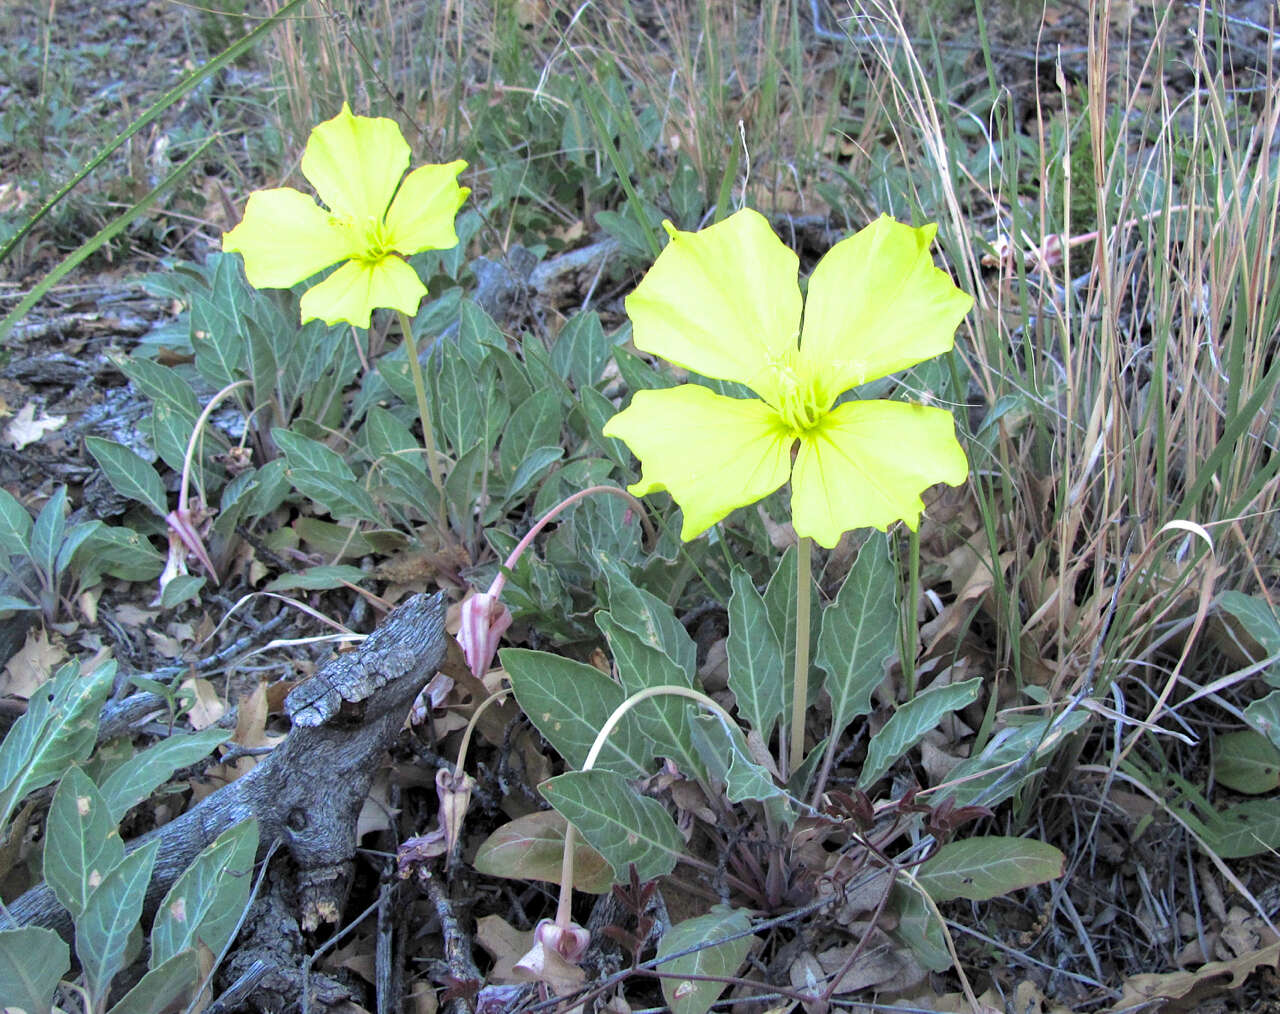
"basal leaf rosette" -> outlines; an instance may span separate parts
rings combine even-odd
[[[856,400],[835,404],[845,391],[951,350],[956,328],[973,303],[932,260],[929,249],[937,226],[910,227],[885,216],[832,247],[809,278],[807,300],[801,300],[797,256],[782,244],[763,215],[744,210],[694,234],[663,224],[672,239],[626,302],[636,347],[703,376],[746,384],[756,398],[727,398],[697,384],[634,392],[630,405],[607,422],[604,434],[622,439],[642,462],[641,480],[628,488],[638,496],[666,489],[683,510],[682,538],[690,540],[737,509],[762,499],[791,479],[792,522],[797,533],[831,549],[845,531],[862,527],[886,528],[899,519],[915,530],[924,507],[920,494],[933,483],[962,484],[968,473],[968,461],[955,436],[954,418],[945,409],[897,401]]]
[[[414,316],[427,289],[405,258],[426,250],[452,248],[458,242],[453,219],[470,190],[456,183],[465,161],[422,166],[407,174],[411,150],[394,120],[353,115],[345,103],[340,114],[312,129],[300,166],[322,202],[291,188],[266,189],[250,195],[242,222],[223,236],[223,251],[242,253],[248,282],[259,288],[292,286],[333,265],[341,265],[301,298],[301,322],[319,318],[331,325],[343,321],[367,329],[374,309],[385,306]]]

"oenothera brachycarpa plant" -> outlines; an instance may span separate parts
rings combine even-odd
[[[642,463],[635,495],[668,491],[682,510],[685,541],[790,482],[791,520],[798,538],[762,591],[740,567],[732,575],[727,651],[736,717],[697,687],[695,645],[669,605],[636,584],[618,562],[600,557],[602,602],[596,621],[612,651],[617,680],[591,666],[542,652],[506,648],[500,656],[520,707],[573,769],[539,786],[559,817],[533,813],[497,831],[475,859],[483,872],[548,879],[562,886],[557,919],[540,926],[525,967],[563,992],[588,937],[571,919],[571,888],[602,891],[614,883],[672,876],[678,862],[693,873],[691,887],[730,902],[667,932],[655,961],[670,1003],[681,1012],[707,1010],[723,985],[683,975],[733,976],[748,950],[751,909],[777,914],[855,886],[879,885],[862,910],[876,919],[891,905],[900,914],[896,933],[928,968],[951,963],[935,903],[952,897],[987,898],[1059,875],[1062,855],[1041,842],[988,836],[947,843],[953,830],[1014,790],[1008,783],[978,777],[992,757],[979,757],[946,786],[873,804],[867,794],[943,717],[976,700],[980,679],[913,691],[869,741],[857,784],[830,787],[834,759],[852,722],[872,712],[871,698],[897,649],[896,581],[885,535],[867,538],[837,598],[817,616],[813,611],[812,542],[830,549],[851,529],[918,525],[927,486],[965,481],[968,467],[949,412],[939,407],[850,396],[861,385],[951,350],[955,329],[972,303],[932,261],[929,249],[936,227],[911,228],[885,217],[829,250],[809,279],[806,302],[797,283],[798,261],[759,214],[746,209],[696,234],[677,231],[626,304],[636,347],[690,372],[689,384],[637,392],[603,431],[626,442]],[[816,635],[815,660],[831,710],[827,727],[811,737],[810,645]],[[1050,726],[1029,723],[1003,745],[1032,755]],[[659,800],[637,788],[679,783],[678,823]],[[547,864],[548,836],[561,845],[559,869]],[[891,854],[910,831],[916,844]],[[843,971],[825,988],[827,998],[839,988]],[[696,380],[721,381],[721,394]]]

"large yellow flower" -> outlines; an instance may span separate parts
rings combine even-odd
[[[242,253],[249,282],[256,287],[289,287],[340,261],[342,266],[302,295],[301,322],[319,318],[331,325],[343,320],[367,329],[373,308],[389,307],[413,316],[427,290],[415,271],[403,258],[428,249],[447,249],[458,244],[453,218],[470,191],[455,182],[466,162],[422,166],[405,176],[410,160],[410,149],[394,120],[353,115],[345,102],[340,114],[312,129],[300,167],[328,210],[319,206],[312,197],[290,188],[267,189],[250,195],[242,222],[223,236],[223,250]]]
[[[791,480],[792,521],[797,534],[831,548],[847,530],[867,526],[883,530],[900,518],[915,530],[923,507],[919,493],[936,482],[963,484],[969,468],[949,411],[897,401],[855,400],[835,405],[842,392],[951,350],[956,327],[974,302],[933,264],[929,250],[937,226],[908,227],[885,216],[831,248],[811,275],[803,314],[796,255],[782,244],[762,215],[747,209],[697,233],[685,233],[664,222],[671,240],[626,303],[636,347],[701,375],[745,384],[758,398],[725,398],[698,384],[634,392],[630,406],[610,419],[603,432],[625,441],[640,460],[643,476],[629,490],[638,496],[666,489],[684,511],[682,538],[690,540],[734,510],[761,499]]]

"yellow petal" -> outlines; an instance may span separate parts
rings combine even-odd
[[[939,408],[889,401],[845,402],[826,415],[816,428],[803,435],[792,476],[792,514],[796,532],[832,549],[845,531],[869,526],[884,530],[899,518],[915,531],[923,505],[919,494],[934,483],[962,484],[968,475],[968,463],[954,433],[954,421],[950,413]]]
[[[405,261],[393,255],[388,255],[376,262],[349,261],[323,281],[310,289],[303,295],[300,305],[302,323],[318,318],[331,325],[344,321],[362,328],[369,328],[372,309],[387,307],[402,311],[411,317],[416,314],[421,300],[427,291],[416,272]]]
[[[753,210],[743,210],[697,233],[681,232],[663,223],[672,238],[636,289],[625,299],[636,347],[706,376],[745,383],[776,406],[777,380],[771,367],[795,348],[801,310],[797,256],[782,244],[765,218]]]
[[[641,480],[628,488],[636,495],[668,490],[683,511],[682,539],[689,541],[736,509],[765,497],[785,483],[790,471],[790,449],[795,440],[773,410],[760,400],[726,398],[695,384],[668,389],[636,391],[629,407],[609,420],[602,432],[624,440],[643,465]]]
[[[391,119],[354,116],[345,102],[337,116],[316,126],[311,132],[301,163],[302,173],[314,187],[325,205],[336,215],[350,218],[361,224],[381,220],[409,163],[410,150],[397,124]]]
[[[430,249],[449,249],[459,242],[454,225],[455,216],[470,190],[457,184],[456,177],[467,165],[466,161],[458,160],[445,165],[425,165],[413,171],[405,178],[386,215],[388,246],[408,256]]]
[[[958,289],[947,274],[934,266],[929,249],[937,225],[912,228],[885,216],[833,247],[817,265],[808,284],[800,358],[822,408],[830,407],[840,393],[869,380],[890,374],[952,349],[957,325],[973,305],[972,297]]]
[[[355,244],[350,230],[340,225],[310,197],[290,188],[261,190],[250,195],[242,222],[223,236],[222,247],[224,251],[242,253],[248,280],[254,287],[289,287],[354,253]]]

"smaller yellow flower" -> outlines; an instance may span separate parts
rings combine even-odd
[[[603,433],[624,440],[642,463],[642,479],[627,488],[639,496],[666,489],[683,510],[682,538],[689,541],[736,509],[763,498],[791,480],[792,522],[797,533],[831,549],[847,530],[866,526],[884,530],[899,518],[915,530],[923,507],[919,493],[937,481],[959,486],[967,478],[968,464],[950,413],[940,408],[886,400],[837,401],[845,391],[951,350],[956,328],[974,301],[933,264],[929,250],[937,226],[911,228],[885,216],[830,249],[809,278],[807,301],[801,299],[797,256],[782,244],[763,215],[747,209],[694,234],[663,224],[672,239],[626,302],[636,347],[704,376],[744,384],[756,397],[730,399],[697,384],[635,392],[629,406],[608,421]]]
[[[403,258],[430,249],[449,249],[458,243],[453,218],[470,191],[455,181],[466,163],[460,160],[444,165],[425,165],[407,174],[411,151],[394,120],[353,115],[345,102],[340,114],[312,129],[300,167],[328,210],[319,206],[312,197],[290,188],[268,189],[250,195],[242,222],[223,236],[223,251],[242,253],[249,282],[256,287],[291,287],[338,262],[341,266],[301,298],[302,323],[318,318],[330,325],[343,321],[367,329],[374,308],[389,307],[414,316],[427,289],[415,271]]]

